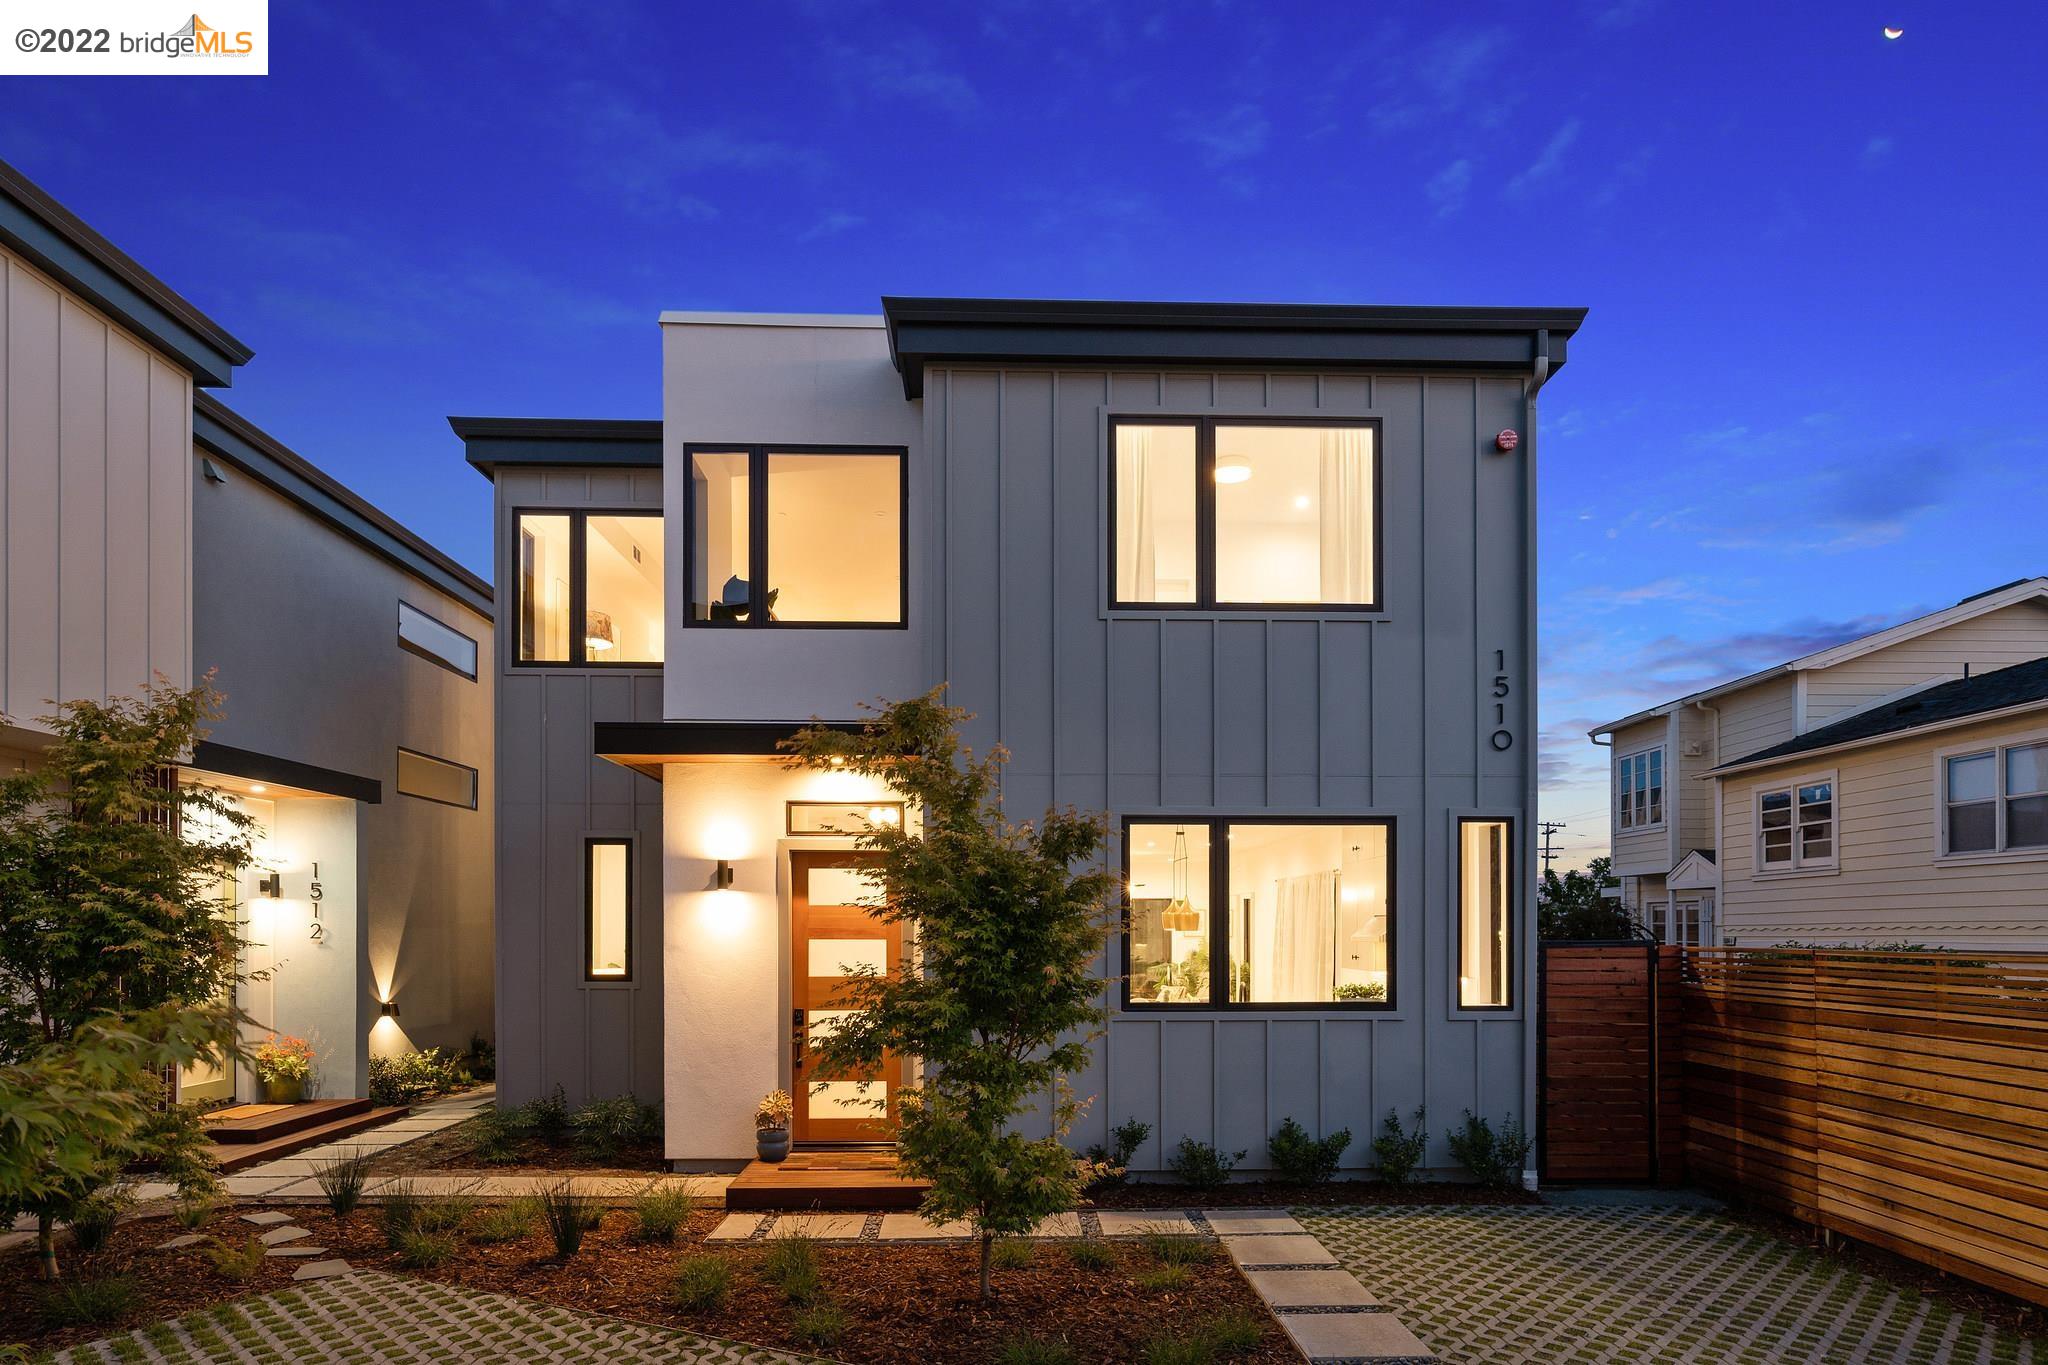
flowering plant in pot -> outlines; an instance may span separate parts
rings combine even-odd
[[[265,1103],[296,1103],[303,1100],[313,1069],[313,1050],[310,1042],[294,1036],[274,1034],[254,1051],[253,1066]]]
[[[766,1095],[757,1106],[755,1121],[758,1157],[763,1161],[777,1164],[786,1158],[790,1149],[790,1126],[793,1110],[792,1100],[787,1092],[777,1090]]]

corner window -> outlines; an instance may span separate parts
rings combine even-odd
[[[1661,746],[1619,758],[1617,762],[1617,826],[1620,830],[1645,829],[1661,825],[1664,819],[1664,791],[1663,750]]]
[[[477,677],[477,641],[402,600],[398,605],[398,644],[404,649],[472,681]]]
[[[900,627],[907,622],[906,452],[899,450],[755,447],[690,449],[687,591],[691,625],[754,626]]]
[[[631,980],[631,841],[617,838],[593,838],[586,841],[586,980]]]
[[[1837,862],[1833,778],[1829,777],[1776,788],[1760,789],[1756,792],[1756,870],[1760,872],[1789,871],[1835,866]]]
[[[2048,848],[2048,743],[2031,743],[1947,758],[1944,762],[1944,853],[1949,854],[1990,853]]]
[[[475,810],[477,805],[478,774],[476,769],[402,747],[397,750],[396,788],[400,793],[418,798]]]
[[[1459,819],[1458,824],[1458,1005],[1465,1009],[1504,1009],[1512,1007],[1513,889],[1512,822],[1499,819]]]
[[[664,657],[664,548],[662,516],[640,512],[577,511],[569,513],[521,513],[517,519],[517,662],[592,666],[660,664]]]
[[[1128,901],[1126,1006],[1131,1007],[1385,1007],[1391,1004],[1392,898],[1391,825],[1387,822],[1138,821],[1127,824],[1125,843]]]
[[[1377,425],[1372,422],[1204,419],[1113,420],[1110,431],[1112,606],[1308,609],[1329,608],[1377,609],[1380,599]]]

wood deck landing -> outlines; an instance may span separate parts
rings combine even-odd
[[[230,1172],[386,1123],[408,1113],[406,1106],[374,1107],[368,1099],[352,1098],[285,1105],[243,1104],[212,1111],[203,1118],[221,1170]]]
[[[929,1185],[897,1174],[893,1151],[798,1151],[779,1164],[751,1161],[726,1189],[725,1200],[729,1210],[886,1209],[916,1208]]]

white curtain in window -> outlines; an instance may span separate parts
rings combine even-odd
[[[1277,1001],[1319,1001],[1331,999],[1334,991],[1335,931],[1340,876],[1335,870],[1277,879],[1271,963],[1272,979],[1270,999]]]
[[[1372,557],[1370,505],[1370,430],[1363,428],[1339,428],[1323,433],[1320,460],[1320,597],[1323,602],[1357,603],[1371,598],[1370,567]]]
[[[1117,435],[1117,513],[1118,583],[1125,600],[1150,601],[1157,598],[1157,538],[1154,524],[1153,491],[1154,432],[1143,428],[1121,428]]]

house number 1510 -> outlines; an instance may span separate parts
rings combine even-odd
[[[1496,728],[1490,736],[1491,747],[1497,751],[1506,751],[1512,748],[1514,738],[1512,733],[1506,726],[1506,700],[1511,694],[1512,689],[1508,675],[1505,670],[1505,652],[1497,649],[1495,653],[1496,672],[1492,680],[1491,690]]]

